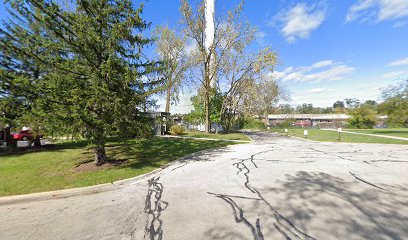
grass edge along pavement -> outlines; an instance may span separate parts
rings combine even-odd
[[[186,156],[203,150],[224,147],[237,143],[222,141],[211,141],[201,140],[165,138],[154,137],[150,139],[136,139],[120,141],[115,139],[108,141],[106,149],[110,162],[97,168],[93,162],[93,151],[83,142],[65,142],[33,152],[0,153],[0,196],[6,196],[83,187],[113,182],[146,174],[164,166],[173,161]]]
[[[387,138],[370,136],[362,135],[351,134],[343,132],[341,133],[340,142],[338,139],[339,134],[335,131],[328,131],[317,129],[288,129],[288,135],[305,139],[304,130],[308,130],[308,135],[306,139],[315,141],[324,142],[336,142],[359,143],[367,143],[390,144],[396,144],[407,145],[408,141],[403,140],[391,139]],[[284,129],[272,129],[272,131],[284,134]]]
[[[357,133],[372,134],[388,136],[397,137],[408,138],[408,128],[377,128],[373,129],[344,129],[344,131],[354,132]]]
[[[186,132],[179,136],[184,137],[203,138],[205,138],[217,140],[233,140],[246,141],[250,142],[251,140],[246,134],[238,132],[238,133],[214,134],[202,132]]]

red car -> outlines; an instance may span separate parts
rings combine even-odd
[[[19,141],[32,141],[34,139],[34,135],[32,134],[31,130],[23,130],[18,133],[11,134],[14,140]]]

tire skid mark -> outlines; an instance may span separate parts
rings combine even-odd
[[[146,240],[146,235],[148,235],[150,240],[161,240],[163,237],[163,231],[162,229],[163,221],[160,219],[162,211],[166,209],[169,204],[168,202],[161,200],[162,195],[163,191],[163,187],[162,183],[159,183],[160,176],[155,178],[148,180],[148,187],[149,187],[145,202],[145,207],[144,212],[149,214],[146,224],[145,229],[145,233],[144,237]]]
[[[208,194],[212,194],[228,203],[233,210],[235,221],[238,223],[242,222],[250,229],[255,240],[264,240],[263,234],[261,230],[261,222],[259,218],[256,219],[255,224],[251,224],[249,220],[245,217],[245,213],[243,209],[239,207],[237,203],[232,198],[241,198],[254,200],[259,201],[266,205],[272,212],[276,223],[273,224],[273,226],[285,239],[289,240],[293,239],[291,237],[295,239],[309,239],[313,240],[315,239],[302,231],[298,228],[291,222],[285,217],[278,212],[265,198],[255,187],[251,186],[249,174],[250,170],[246,164],[248,161],[252,163],[256,169],[258,167],[256,163],[254,157],[263,153],[268,152],[275,151],[273,150],[268,150],[251,155],[251,157],[246,159],[242,159],[232,165],[238,169],[237,174],[242,173],[245,177],[245,181],[244,186],[251,192],[256,194],[259,198],[253,198],[234,196],[227,195],[221,194],[216,194],[208,192]]]

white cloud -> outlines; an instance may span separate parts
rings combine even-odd
[[[404,66],[408,65],[408,57],[406,58],[397,60],[392,62],[387,65],[389,66]]]
[[[397,71],[393,72],[390,72],[383,75],[382,78],[387,79],[391,79],[393,80],[398,79],[402,77],[407,76],[408,78],[408,71]]]
[[[284,81],[307,82],[320,82],[340,80],[345,78],[347,74],[352,73],[355,69],[352,67],[348,66],[343,63],[330,60],[323,60],[315,63],[309,66],[293,67],[289,67],[281,71],[274,71],[273,75],[276,79]]]
[[[313,64],[310,69],[312,69],[310,70],[320,68],[324,67],[329,66],[333,64],[333,61],[331,60],[322,60],[324,61],[320,61]]]
[[[393,20],[402,18],[408,16],[408,0],[359,0],[349,8],[348,13],[346,17],[346,22],[350,22],[355,21],[361,22],[372,21],[379,22],[387,20]]]
[[[255,36],[256,38],[256,40],[259,45],[263,45],[265,44],[265,40],[264,40],[267,35],[264,31],[257,31]]]
[[[392,26],[395,28],[400,28],[404,27],[408,25],[408,21],[400,21],[402,22],[397,22]]]
[[[325,92],[330,91],[330,89],[320,88],[315,88],[308,91],[308,92],[312,94],[317,94]]]
[[[312,31],[316,29],[321,25],[325,18],[325,10],[314,5],[308,5],[304,3],[298,3],[298,4],[286,11],[280,12],[275,18],[280,22],[281,26],[281,32],[288,42],[292,43],[300,39],[305,39],[309,37]]]

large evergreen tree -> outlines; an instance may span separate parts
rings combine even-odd
[[[30,112],[55,123],[62,122],[59,126],[73,126],[95,145],[95,160],[98,165],[107,161],[105,149],[106,136],[122,131],[136,131],[141,128],[139,108],[143,105],[147,97],[161,81],[150,81],[145,76],[156,70],[156,63],[142,60],[142,50],[151,40],[143,37],[142,33],[149,25],[140,18],[142,7],[135,9],[130,0],[84,0],[76,1],[72,9],[64,9],[53,1],[35,0],[24,1],[12,0],[9,5],[13,11],[16,22],[9,22],[1,31],[1,42],[9,51],[1,55],[1,62],[11,60],[20,64],[28,60],[27,65],[39,70],[37,75],[17,68],[10,64],[2,64],[2,76],[7,75],[8,83],[23,82],[20,86],[30,86],[30,91],[20,91],[14,99],[28,99]],[[21,37],[13,35],[20,27],[25,34]],[[38,31],[34,29],[33,24],[27,24],[33,18]],[[29,46],[22,44],[31,38]],[[19,80],[22,73],[24,74],[23,80]],[[22,54],[12,55],[16,52]]]

